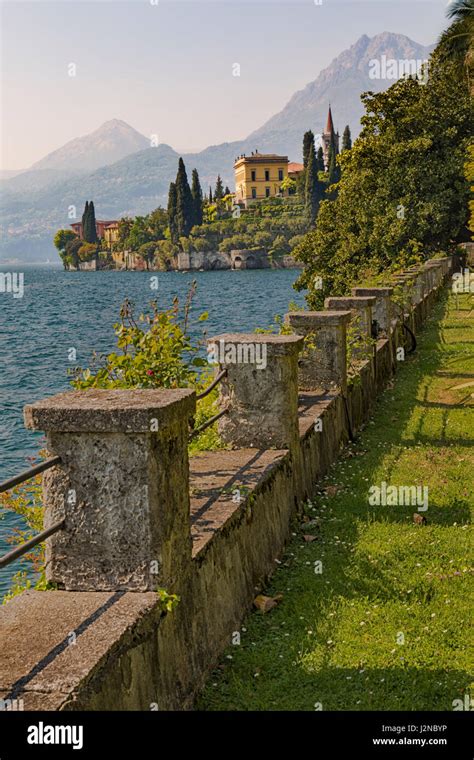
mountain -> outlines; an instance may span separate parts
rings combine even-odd
[[[250,140],[258,146],[271,143],[277,152],[281,151],[297,160],[301,159],[301,141],[303,132],[310,129],[319,134],[325,126],[329,101],[331,106],[336,128],[341,136],[346,123],[350,126],[353,138],[360,133],[360,119],[364,112],[359,94],[369,90],[377,92],[387,89],[395,80],[370,78],[371,61],[380,61],[384,54],[387,59],[424,61],[428,58],[434,46],[427,47],[420,45],[403,35],[384,32],[372,38],[364,35],[353,45],[334,59],[328,67],[322,71],[316,79],[294,94],[285,107],[249,136]]]
[[[54,230],[61,226],[68,226],[67,209],[72,205],[76,207],[76,214],[79,219],[86,199],[94,199],[97,218],[110,218],[147,213],[157,206],[166,204],[169,182],[175,179],[179,154],[166,144],[149,148],[149,141],[124,122],[113,119],[88,136],[72,141],[35,164],[29,171],[1,183],[2,189],[0,215],[4,232],[0,257],[17,257],[23,260],[35,260],[41,250],[44,259],[46,247],[54,254],[51,241]],[[220,173],[224,184],[234,187],[233,165],[236,155],[253,151],[283,153],[295,162],[301,160],[302,135],[309,128],[318,134],[324,126],[330,101],[336,128],[341,134],[346,124],[350,125],[353,137],[359,133],[362,108],[359,95],[366,90],[380,91],[390,86],[394,80],[369,78],[370,62],[383,58],[426,60],[432,48],[419,45],[405,36],[386,32],[370,38],[364,34],[353,46],[336,57],[316,79],[294,95],[283,109],[243,140],[209,147],[198,153],[184,155],[189,179],[192,168],[197,167],[205,193]],[[84,168],[95,164],[94,170],[79,174]],[[121,152],[120,161],[111,157]]]
[[[76,138],[68,142],[60,148],[50,153],[30,167],[30,171],[45,170],[68,171],[92,171],[102,166],[113,164],[126,156],[149,147],[151,141],[120,119],[113,119],[106,122],[93,132],[82,137]]]

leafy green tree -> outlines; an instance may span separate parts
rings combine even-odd
[[[438,251],[448,250],[464,229],[468,214],[467,201],[469,188],[464,173],[467,146],[471,136],[471,109],[465,75],[460,79],[455,63],[444,61],[438,49],[431,56],[428,81],[423,83],[415,78],[400,79],[385,92],[364,94],[363,99],[366,112],[362,119],[363,129],[350,151],[344,151],[340,157],[342,172],[336,200],[323,200],[320,206],[317,223],[294,253],[305,266],[296,287],[309,289],[308,302],[312,308],[321,306],[325,296],[345,294],[355,282],[429,257]],[[315,289],[314,284],[316,274],[322,279],[323,289]]]
[[[331,187],[335,185],[339,182],[340,178],[340,168],[337,162],[336,155],[336,149],[332,143],[329,147],[328,166],[328,186],[331,198],[334,198],[337,192],[337,189],[331,189]]]
[[[156,249],[156,242],[150,241],[141,245],[138,251],[138,255],[145,261],[147,269],[149,269],[154,260]]]
[[[160,207],[158,207],[148,215],[148,227],[153,240],[161,240],[165,238],[166,230],[168,226],[168,216],[166,210]]]
[[[439,41],[438,50],[442,62],[450,61],[454,64],[459,77],[466,77],[468,86],[470,90],[473,75],[474,51],[474,0],[451,0],[446,11],[448,18],[452,19],[452,24],[442,35]]]
[[[346,150],[351,148],[352,146],[352,142],[350,129],[349,125],[346,125],[346,126],[343,133],[342,142],[342,150]]]
[[[168,201],[167,210],[168,222],[171,240],[173,243],[177,243],[179,239],[177,216],[177,195],[176,184],[172,182],[169,187]]]
[[[118,247],[123,250],[127,248],[127,242],[131,229],[133,225],[133,219],[126,217],[124,217],[119,220],[118,225]]]
[[[214,195],[214,201],[221,201],[224,196],[224,192],[222,180],[220,176],[221,175],[218,175],[215,188]]]
[[[231,195],[231,192],[228,186],[226,186],[224,192],[224,197],[227,196]]]
[[[67,229],[59,229],[56,233],[54,237],[54,244],[56,248],[60,252],[64,252],[66,247],[67,243],[75,239],[77,239],[77,235],[71,230]]]
[[[176,181],[176,214],[178,238],[182,236],[187,237],[193,225],[193,215],[194,211],[193,204],[193,200],[187,177],[184,160],[180,157],[178,167],[178,171]]]
[[[146,216],[137,216],[134,220],[127,239],[127,248],[133,251],[137,251],[144,245],[153,240],[153,235],[150,229],[149,222],[149,218]]]
[[[203,220],[203,212],[202,208],[203,202],[203,197],[202,190],[197,169],[193,169],[192,174],[192,186],[191,190],[193,203],[193,225],[201,225]]]
[[[80,261],[84,262],[93,260],[96,256],[98,251],[97,244],[82,241],[82,245],[78,249],[78,254]]]
[[[84,243],[85,242],[77,236],[72,240],[66,243],[65,250],[65,255],[63,261],[70,263],[75,267],[77,267],[79,263],[80,259],[79,255],[79,251]]]

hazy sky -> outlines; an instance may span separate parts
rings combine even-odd
[[[23,169],[72,138],[86,134],[110,118],[121,118],[147,136],[158,133],[159,139],[181,151],[201,149],[211,144],[243,138],[284,106],[292,94],[317,77],[320,70],[364,33],[371,36],[384,31],[401,33],[424,45],[433,43],[446,25],[446,0],[322,0],[322,6],[311,0],[227,0],[127,0],[63,0],[56,2],[9,0],[1,3],[1,169]],[[76,77],[67,76],[69,63],[76,64]],[[240,77],[232,76],[233,63],[240,63]]]

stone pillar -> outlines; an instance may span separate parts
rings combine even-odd
[[[373,316],[377,323],[379,332],[386,336],[390,335],[392,316],[392,308],[391,297],[393,294],[393,288],[389,287],[370,287],[366,288],[360,287],[356,287],[351,290],[353,296],[360,297],[375,297],[376,301],[373,311]]]
[[[192,558],[189,520],[188,419],[195,411],[195,393],[190,390],[91,390],[62,393],[24,408],[27,428],[46,431],[47,448],[51,455],[60,456],[61,464],[47,471],[43,476],[44,520],[45,528],[64,517],[66,527],[48,539],[46,546],[46,578],[64,589],[78,591],[121,590],[149,591],[162,585],[172,589]]]
[[[347,379],[346,333],[351,317],[350,311],[317,311],[313,312],[297,311],[285,314],[285,323],[289,325],[293,332],[305,337],[305,347],[298,363],[298,380],[299,388],[303,390],[313,390],[324,394],[330,391],[339,391],[346,392]]]
[[[236,448],[295,448],[299,443],[298,418],[298,354],[303,346],[303,337],[289,335],[253,334],[223,334],[208,340],[209,361],[218,365],[218,372],[226,368],[227,374],[219,385],[219,404],[222,409],[227,408],[229,412],[219,419],[219,433],[224,442]]]
[[[350,296],[352,297],[330,297],[325,299],[325,308],[332,310],[350,310],[353,318],[358,318],[358,325],[356,328],[356,334],[368,347],[372,334],[372,310],[376,303],[376,297]],[[366,345],[353,349],[353,357],[361,359],[369,359],[368,352]]]

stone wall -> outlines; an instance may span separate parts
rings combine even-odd
[[[230,449],[201,453],[187,460],[188,420],[194,416],[196,399],[192,391],[74,391],[53,397],[25,408],[26,425],[46,431],[49,452],[62,460],[44,476],[45,525],[64,518],[64,529],[47,541],[47,574],[59,591],[26,591],[0,610],[0,699],[22,698],[26,710],[108,710],[191,709],[194,698],[271,573],[288,538],[293,518],[353,433],[366,424],[377,395],[391,379],[401,350],[410,344],[398,316],[387,320],[386,292],[377,288],[345,300],[344,311],[290,313],[286,319],[294,335],[222,335],[211,339],[218,371],[228,371],[220,386],[220,430]],[[408,273],[401,283],[411,297],[403,321],[419,329],[453,268],[451,259],[440,259]],[[345,327],[356,307],[367,309],[369,304],[385,327],[375,344],[372,358],[360,358],[352,375],[345,369]],[[175,609],[167,612],[154,589],[162,587],[181,598]],[[315,341],[301,363],[303,336]]]

